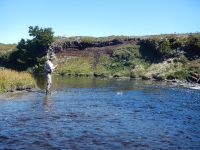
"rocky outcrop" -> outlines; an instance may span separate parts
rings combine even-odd
[[[153,79],[154,79],[158,81],[160,81],[164,80],[164,77],[162,75],[158,74],[154,74],[152,75]]]
[[[69,49],[72,49],[83,50],[87,48],[96,47],[96,48],[119,45],[124,44],[128,44],[132,43],[137,44],[139,40],[139,39],[134,38],[130,38],[124,39],[116,38],[104,40],[97,40],[94,38],[93,40],[89,41],[85,40],[81,38],[77,38],[73,40],[71,40],[67,38],[60,38],[53,42],[50,47],[54,50],[55,53]]]
[[[103,78],[108,76],[104,73],[100,73],[94,72],[93,76],[94,74],[94,77],[102,77]]]
[[[187,78],[187,81],[192,83],[196,83],[200,84],[200,74],[195,73],[191,72],[190,72]]]
[[[148,75],[143,75],[140,77],[144,80],[148,80],[152,79],[152,77]]]
[[[64,40],[66,39],[61,39],[59,40],[58,40],[51,45],[51,48],[54,49],[54,52],[58,52],[68,49],[74,49],[83,50],[87,48],[94,47],[103,47],[116,45],[123,44],[123,40],[118,39],[114,39],[109,41],[97,41],[87,42],[79,40],[74,41]]]

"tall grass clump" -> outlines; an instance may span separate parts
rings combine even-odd
[[[31,88],[35,87],[35,81],[31,75],[31,74],[24,72],[19,72],[7,69],[0,69],[0,93],[5,92],[17,90],[22,90]]]

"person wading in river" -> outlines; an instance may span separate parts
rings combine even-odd
[[[48,59],[45,64],[45,68],[47,81],[46,90],[46,94],[50,93],[51,84],[52,84],[51,74],[53,71],[57,66],[54,66],[52,62],[52,58],[48,58]]]

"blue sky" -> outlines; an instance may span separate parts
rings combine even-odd
[[[200,0],[0,0],[0,43],[17,43],[22,38],[28,38],[28,27],[37,25],[41,27],[52,27],[55,34],[61,36],[99,36],[122,35],[145,35],[156,34],[173,33],[200,32]]]

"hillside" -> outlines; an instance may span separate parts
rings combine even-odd
[[[6,59],[9,54],[14,50],[15,50],[15,49],[17,45],[18,44],[6,44],[0,43],[0,59],[1,57],[0,62],[0,67],[3,63],[3,60]]]
[[[107,77],[126,77],[146,79],[166,80],[186,80],[190,82],[200,83],[200,60],[199,58],[200,54],[199,33],[195,34],[184,34],[174,35],[176,34],[166,35],[148,36],[138,37],[116,36],[100,38],[88,37],[72,37],[68,38],[64,37],[57,37],[50,47],[49,52],[53,52],[57,55],[57,60],[56,62],[59,66],[56,72],[62,75]]]
[[[55,73],[62,75],[77,76],[113,77],[117,78],[126,77],[149,80],[151,79],[160,80],[170,80],[175,81],[179,80],[192,82],[195,83],[200,83],[200,33],[194,33],[192,34],[168,34],[162,35],[140,36],[126,36],[94,37],[54,37],[54,41],[50,46],[48,51],[42,51],[41,46],[38,49],[37,40],[28,41],[22,40],[18,43],[18,46],[14,44],[0,44],[0,65],[6,67],[18,70],[27,70],[34,73],[44,73],[44,68],[43,68],[46,57],[46,53],[51,54],[55,54],[56,58],[54,63],[59,65]]]

